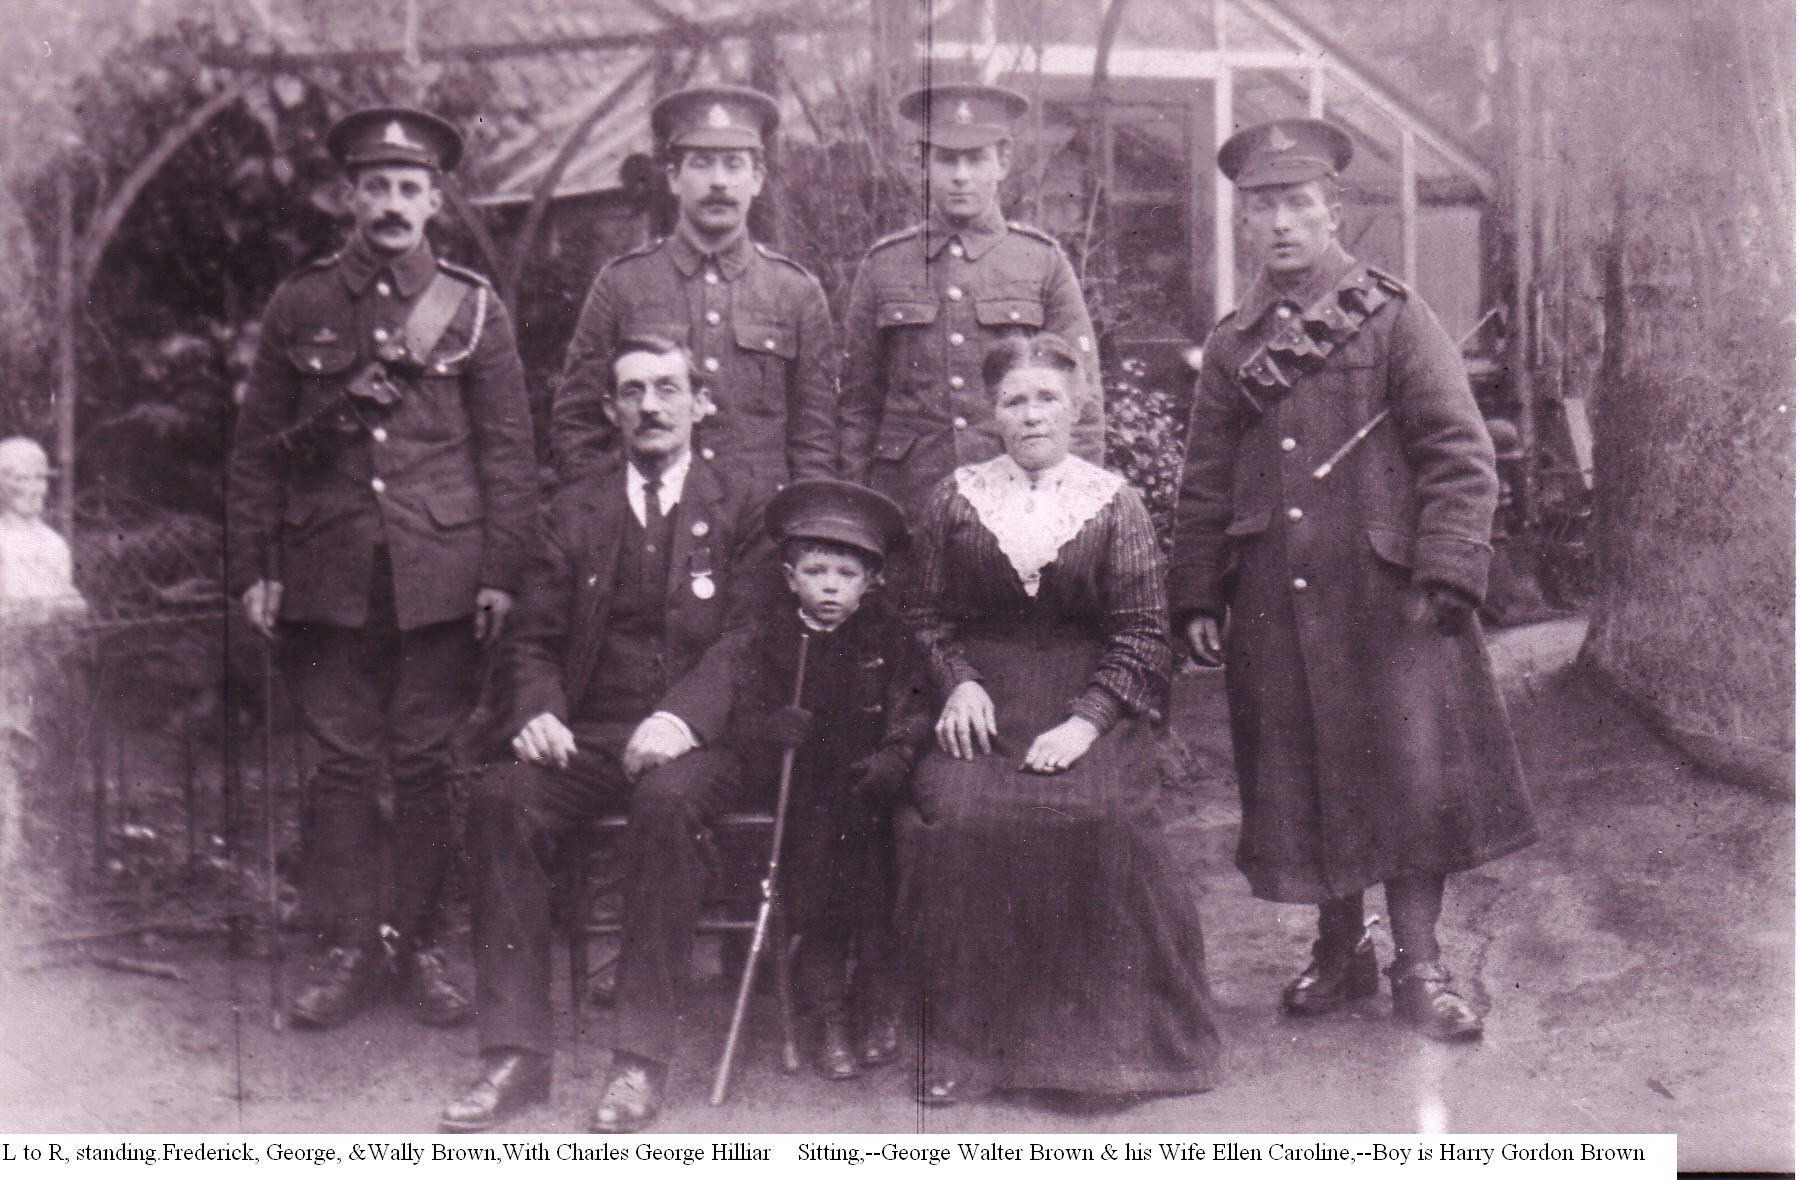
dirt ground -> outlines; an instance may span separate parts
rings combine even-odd
[[[1206,924],[1210,973],[1231,1064],[1215,1092],[1099,1111],[1076,1109],[1035,1096],[1006,1096],[927,1114],[911,1102],[904,1065],[841,1084],[779,1070],[770,1000],[760,1000],[733,1098],[719,1109],[703,1100],[728,1013],[728,986],[714,974],[700,986],[660,1130],[671,1132],[1398,1132],[1677,1132],[1683,1169],[1793,1169],[1794,828],[1792,803],[1724,784],[1686,765],[1681,755],[1567,665],[1581,637],[1578,622],[1511,629],[1493,643],[1545,831],[1537,846],[1453,880],[1445,916],[1446,959],[1489,1020],[1482,1045],[1450,1048],[1424,1042],[1389,1021],[1385,994],[1315,1022],[1282,1018],[1274,1006],[1279,987],[1306,959],[1312,911],[1254,901],[1230,862],[1237,810],[1228,775],[1206,783],[1201,807],[1170,830]],[[214,941],[163,941],[120,951],[177,967],[180,981],[106,970],[88,963],[0,972],[0,1127],[27,1132],[429,1132],[438,1109],[472,1074],[474,1033],[424,1031],[390,1006],[329,1034],[271,1031],[266,963],[228,958]],[[565,1133],[583,1129],[605,1063],[606,1019],[601,1014],[585,1047],[566,1035],[553,1100],[505,1129]],[[1183,679],[1175,721],[1204,762],[1227,766],[1221,682],[1213,673]]]

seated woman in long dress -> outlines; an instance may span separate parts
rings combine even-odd
[[[941,1106],[990,1088],[1043,1089],[1112,1097],[1205,1090],[1217,1081],[1220,1049],[1210,1014],[1199,916],[1166,854],[1155,814],[1154,736],[1166,714],[1172,659],[1160,552],[1142,499],[1121,477],[1068,454],[1079,398],[1088,397],[1076,353],[1057,336],[1003,340],[988,353],[982,368],[1006,454],[960,468],[934,490],[923,513],[910,617],[925,646],[942,705],[933,748],[915,773],[915,806],[897,820],[903,859],[899,920],[919,975],[925,1036],[918,1099]]]

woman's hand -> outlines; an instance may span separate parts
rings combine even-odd
[[[978,750],[983,754],[992,754],[992,738],[998,735],[992,698],[981,685],[974,681],[964,681],[953,690],[946,702],[935,727],[938,744],[944,752],[958,759],[972,759]]]
[[[1036,737],[1027,753],[1021,769],[1030,772],[1049,774],[1059,773],[1067,769],[1083,756],[1101,734],[1098,727],[1084,717],[1073,716]]]

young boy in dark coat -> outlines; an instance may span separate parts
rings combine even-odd
[[[754,627],[720,640],[690,682],[723,705],[719,686],[730,685],[727,716],[708,718],[706,705],[671,706],[738,753],[749,775],[776,778],[784,749],[796,751],[780,889],[791,928],[800,938],[795,972],[802,1011],[816,1026],[816,1068],[826,1078],[845,1080],[897,1056],[901,983],[891,919],[895,877],[891,814],[930,735],[928,688],[910,636],[880,589],[881,566],[908,541],[903,516],[893,501],[858,484],[822,479],[797,482],[774,496],[765,513],[768,530],[781,547],[787,588]],[[805,664],[800,706],[792,704],[804,636]]]

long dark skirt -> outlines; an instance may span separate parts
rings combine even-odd
[[[1218,1079],[1220,1049],[1209,1011],[1201,928],[1195,908],[1170,863],[1155,818],[1154,730],[1143,722],[1122,721],[1062,775],[1027,774],[1017,770],[1034,736],[1064,720],[1101,650],[1091,640],[1059,639],[1032,644],[973,639],[966,647],[996,704],[1000,749],[994,754],[960,762],[935,749],[921,762],[915,782],[916,807],[903,809],[898,823],[901,857],[899,924],[925,1000],[927,1052],[973,1087],[1039,1088],[1110,1095],[1208,1090]]]

